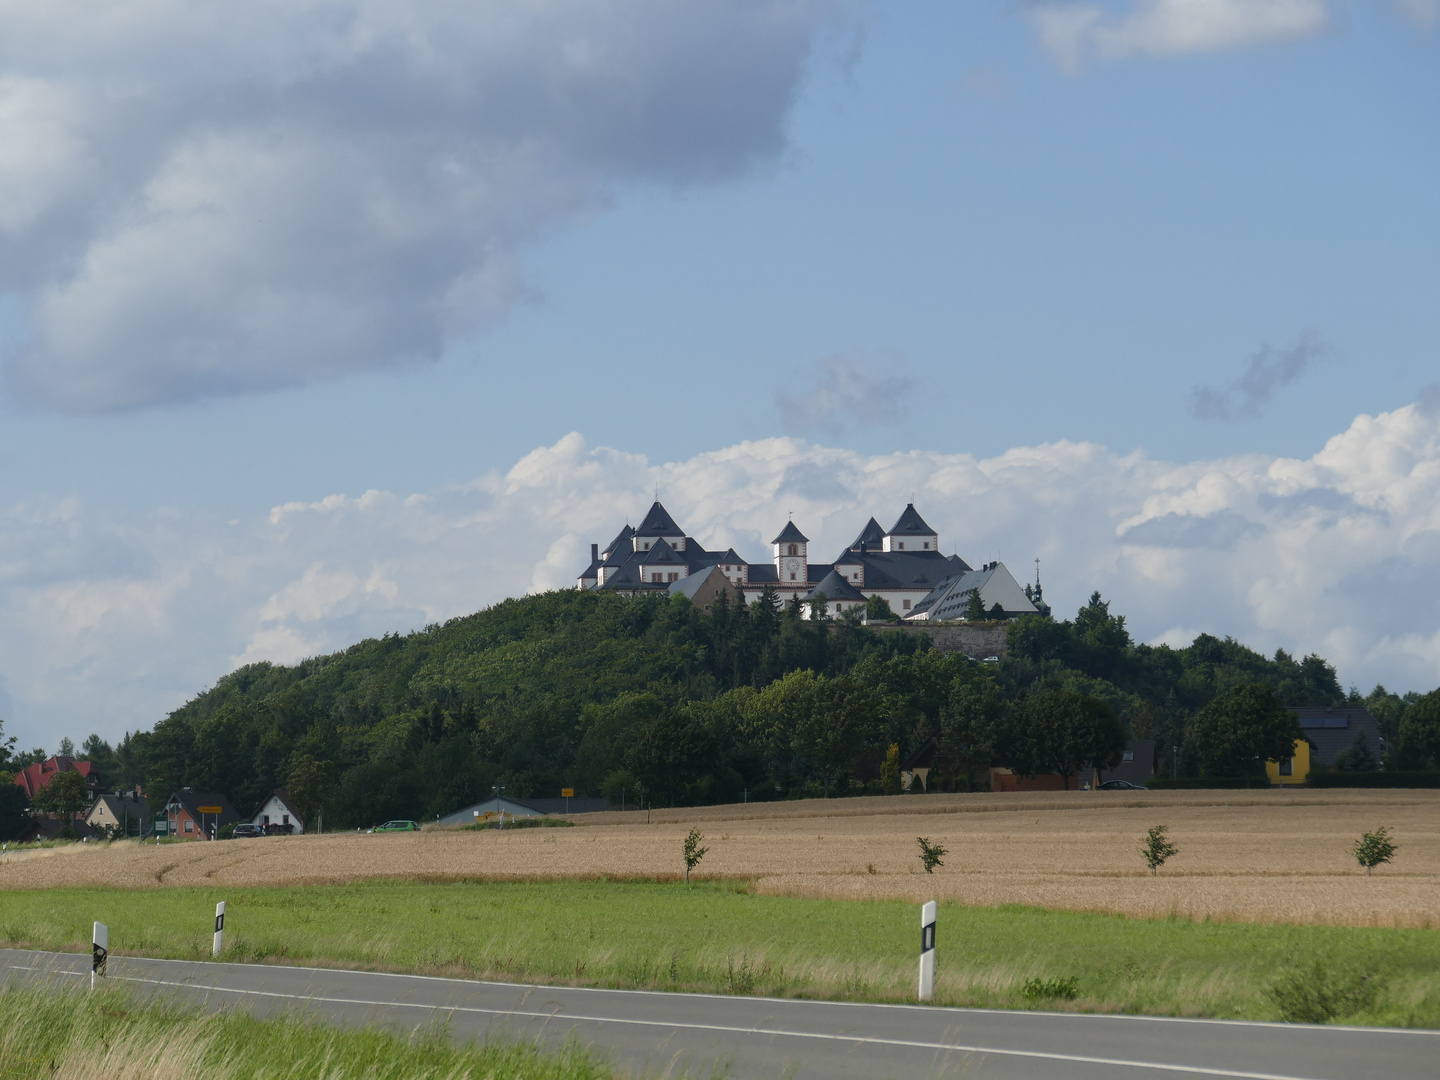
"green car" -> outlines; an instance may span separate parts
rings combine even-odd
[[[395,819],[374,827],[368,832],[373,833],[420,831],[420,827],[416,821],[411,820]]]

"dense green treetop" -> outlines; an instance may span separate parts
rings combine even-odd
[[[334,826],[368,825],[389,817],[431,818],[488,797],[497,785],[514,797],[554,797],[562,786],[608,797],[680,804],[878,789],[880,767],[892,743],[904,758],[934,736],[955,766],[940,782],[960,785],[1002,759],[1066,769],[1110,756],[1118,733],[1180,747],[1180,770],[1200,769],[1189,727],[1206,704],[1238,688],[1262,684],[1282,704],[1336,704],[1349,699],[1321,657],[1263,656],[1232,640],[1202,635],[1186,648],[1134,644],[1121,617],[1096,593],[1071,621],[1030,615],[1008,623],[1006,659],[986,664],[938,651],[914,628],[865,628],[853,617],[814,622],[770,593],[750,606],[720,601],[706,614],[682,598],[563,590],[517,599],[407,635],[389,635],[290,666],[259,663],[235,671],[145,732],[131,733],[114,748],[95,737],[81,747],[111,787],[141,783],[157,806],[179,787],[224,791],[242,813],[252,813],[271,790],[297,781]],[[1392,739],[1417,698],[1377,689],[1370,699]],[[1415,759],[1429,763],[1435,754],[1428,722],[1410,724]],[[1043,702],[1084,703],[1067,713],[1025,704],[1051,691]]]

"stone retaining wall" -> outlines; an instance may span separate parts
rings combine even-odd
[[[1007,624],[1001,620],[971,623],[929,624],[924,622],[906,623],[885,627],[876,627],[883,632],[895,632],[927,635],[935,647],[942,652],[959,652],[976,659],[1005,656]]]

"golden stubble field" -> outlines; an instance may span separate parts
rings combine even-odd
[[[946,899],[976,904],[1015,903],[1141,916],[1367,926],[1440,927],[1440,791],[1258,791],[943,795],[739,805],[668,811],[613,813],[576,817],[577,827],[373,835],[344,834],[155,846],[130,842],[13,853],[0,864],[0,888],[314,885],[391,878],[426,880],[676,876],[682,873],[681,844],[691,826],[702,829],[708,849],[698,876],[753,879],[762,894],[843,899]],[[1367,878],[1348,851],[1362,832],[1390,826],[1399,848],[1395,862]],[[1181,852],[1153,879],[1137,852],[1146,829],[1165,823]],[[943,867],[930,877],[919,868],[917,835],[949,848]]]

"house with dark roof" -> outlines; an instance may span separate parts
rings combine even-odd
[[[811,563],[808,538],[792,520],[770,542],[771,560],[749,563],[732,548],[714,553],[686,534],[657,500],[636,528],[627,524],[604,550],[592,543],[590,564],[577,579],[579,588],[635,593],[673,589],[678,583],[716,568],[752,603],[769,587],[781,601],[815,601],[823,593],[831,614],[862,606],[871,596],[883,597],[898,617],[964,618],[969,593],[978,588],[989,609],[998,602],[1008,615],[1036,612],[1037,608],[1000,563],[989,564],[977,579],[963,576],[976,573],[960,556],[942,554],[937,533],[910,503],[887,531],[872,516],[852,542],[831,562]]]
[[[1360,706],[1291,706],[1290,711],[1295,715],[1305,737],[1295,743],[1295,755],[1283,762],[1266,762],[1266,770],[1272,783],[1281,785],[1302,784],[1315,765],[1333,768],[1341,752],[1349,750],[1357,740],[1365,743],[1374,761],[1379,763],[1386,749],[1378,722],[1368,709]]]
[[[291,804],[287,789],[276,789],[265,801],[251,820],[253,824],[263,829],[267,835],[284,834],[282,835],[303,834],[305,830],[303,817]]]
[[[225,795],[213,792],[196,792],[186,788],[170,796],[164,811],[168,835],[181,840],[215,840],[221,827],[239,822],[240,818]]]

